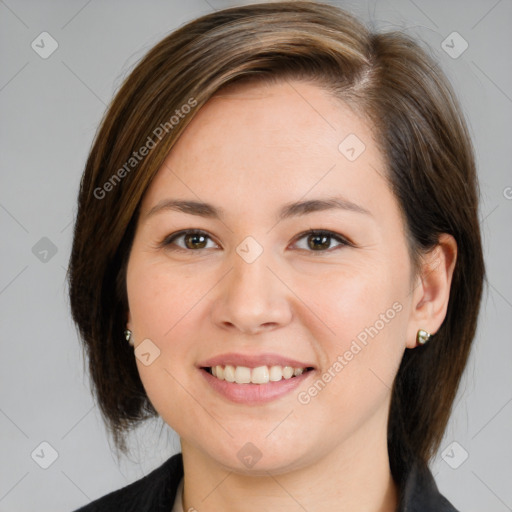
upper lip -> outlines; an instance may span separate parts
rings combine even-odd
[[[251,368],[255,368],[261,366],[288,366],[296,368],[304,368],[313,367],[312,364],[303,362],[277,354],[271,353],[266,353],[254,355],[231,353],[226,353],[211,358],[204,361],[199,364],[200,367],[227,366],[225,365],[239,366],[243,366]]]

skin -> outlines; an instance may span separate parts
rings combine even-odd
[[[457,246],[450,235],[443,235],[437,248],[425,257],[420,275],[413,275],[403,222],[396,199],[385,180],[385,160],[376,147],[370,127],[341,101],[309,82],[285,82],[269,86],[244,85],[216,95],[197,113],[169,155],[145,194],[127,269],[128,325],[136,345],[149,338],[161,353],[148,367],[136,360],[145,390],[160,416],[180,435],[185,470],[183,510],[216,511],[253,510],[324,510],[392,512],[397,507],[398,489],[390,474],[386,435],[392,384],[405,349],[416,347],[416,331],[421,328],[435,334],[445,317]],[[233,404],[211,389],[196,366],[202,361],[226,352],[249,354],[272,352],[315,364],[315,369],[297,390],[264,405]],[[328,370],[366,327],[371,326],[397,301],[402,308],[307,405],[296,398]],[[369,210],[370,214],[338,209],[316,212],[276,222],[277,211],[288,202],[339,195]],[[165,198],[205,201],[227,211],[221,221],[166,209],[147,217],[152,207]],[[328,230],[347,238],[353,245],[342,245],[332,237],[325,248],[313,250],[301,233],[310,229]],[[355,161],[350,161],[337,149],[341,141],[353,132],[367,147]],[[249,264],[235,250],[248,235],[255,239],[264,252]],[[262,458],[250,469],[236,455],[249,441],[257,447]],[[209,236],[206,240],[182,237],[167,246],[160,242],[182,229],[201,229]]]

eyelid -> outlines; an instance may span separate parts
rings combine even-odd
[[[346,237],[340,234],[330,230],[318,228],[318,229],[311,228],[296,235],[293,242],[294,245],[299,240],[309,235],[322,235],[327,236],[337,241],[340,245],[329,249],[316,251],[310,250],[305,251],[313,254],[320,253],[330,253],[339,248],[345,246],[354,247],[355,245]],[[163,240],[158,246],[167,248],[177,239],[188,234],[202,235],[211,240],[218,245],[209,233],[200,229],[191,228],[178,231],[167,236]],[[169,250],[180,252],[198,253],[203,251],[206,249],[199,249],[195,250],[182,248],[182,247],[177,246]]]

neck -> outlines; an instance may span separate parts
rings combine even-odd
[[[379,425],[370,422],[342,444],[330,450],[327,454],[288,472],[265,471],[257,476],[238,473],[234,468],[230,470],[208,455],[182,440],[184,475],[183,509],[210,512],[221,510],[225,512],[239,511],[241,503],[245,512],[268,510],[278,512],[293,509],[311,512],[334,510],[342,512],[395,512],[399,495],[398,488],[391,475],[387,448],[386,421],[381,420]]]

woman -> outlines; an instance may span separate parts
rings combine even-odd
[[[438,490],[427,464],[438,450],[476,329],[484,272],[478,217],[478,189],[473,152],[465,121],[446,77],[416,43],[401,33],[373,34],[347,13],[332,6],[311,2],[283,2],[232,8],[199,18],[166,37],[143,58],[117,93],[96,137],[82,179],[69,273],[72,314],[88,352],[91,376],[102,413],[120,450],[126,453],[125,432],[145,419],[158,414],[180,437],[182,451],[142,479],[84,506],[81,510],[192,511],[245,510],[455,511]]]

